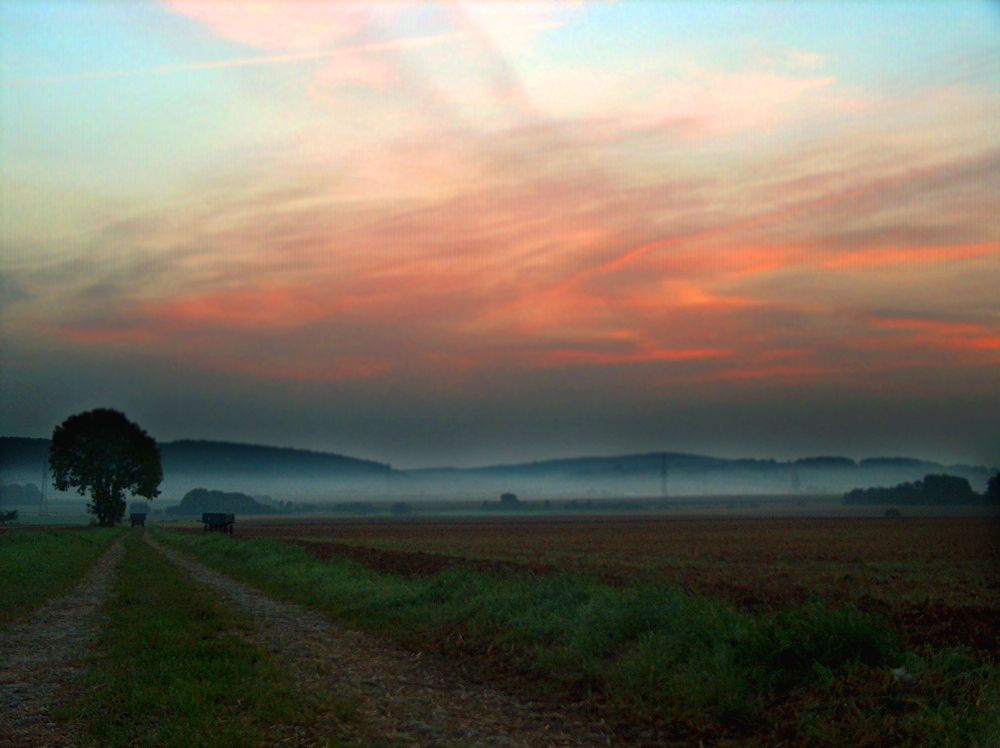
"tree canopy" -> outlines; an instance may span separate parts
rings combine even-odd
[[[114,524],[123,517],[126,507],[125,492],[151,500],[158,495],[163,476],[159,450],[154,439],[120,412],[109,409],[96,409],[70,417],[55,429],[51,440],[49,462],[55,488],[64,491],[75,487],[82,496],[90,492],[91,500],[88,507],[102,525]]]
[[[876,487],[851,490],[844,495],[844,503],[863,505],[894,504],[913,505],[964,504],[975,503],[982,500],[980,496],[974,492],[967,478],[942,474],[928,474],[922,480],[899,484],[893,487]]]

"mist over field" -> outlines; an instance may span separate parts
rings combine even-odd
[[[437,501],[495,502],[501,494],[511,492],[526,501],[622,500],[639,499],[653,501],[644,508],[684,507],[684,499],[715,499],[746,504],[764,496],[789,500],[839,497],[848,490],[920,480],[927,474],[945,472],[968,479],[975,490],[981,492],[996,469],[985,466],[945,465],[907,458],[871,458],[858,461],[843,457],[817,457],[786,461],[744,459],[736,460],[672,453],[580,458],[460,469],[447,467],[400,471],[387,464],[326,453],[220,442],[180,441],[160,444],[164,470],[162,496],[152,503],[158,509],[172,506],[194,488],[243,493],[269,502],[311,502],[318,511],[331,510],[335,504],[360,500],[382,502],[405,500],[418,504]],[[48,456],[48,440],[0,438],[0,484],[39,483]],[[49,496],[72,501],[77,495],[50,490]]]

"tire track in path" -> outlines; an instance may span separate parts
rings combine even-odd
[[[0,629],[0,748],[43,748],[48,747],[71,748],[82,743],[77,737],[74,725],[53,720],[52,711],[59,703],[60,691],[81,673],[84,659],[92,650],[101,628],[98,609],[108,596],[121,559],[124,536],[114,540],[109,548],[98,558],[89,572],[71,592],[53,599],[26,617]]]
[[[586,724],[565,713],[523,702],[488,686],[464,680],[444,664],[408,651],[379,638],[338,625],[316,611],[291,603],[278,601],[251,586],[232,579],[146,537],[152,546],[200,581],[222,593],[256,620],[255,641],[275,657],[296,688],[321,702],[335,696],[356,702],[360,720],[343,724],[347,739],[372,748],[408,747],[433,748],[586,748],[612,745],[611,733],[600,724]]]

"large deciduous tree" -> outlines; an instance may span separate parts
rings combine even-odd
[[[112,525],[123,517],[126,508],[125,491],[151,500],[160,494],[158,487],[163,478],[160,454],[154,439],[120,412],[109,409],[97,409],[69,417],[55,429],[51,441],[49,462],[55,488],[64,491],[73,486],[82,495],[90,494],[89,512],[95,514],[100,525]]]

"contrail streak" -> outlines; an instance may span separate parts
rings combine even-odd
[[[288,64],[312,60],[333,58],[343,55],[363,53],[377,53],[424,48],[439,45],[479,39],[474,32],[456,32],[452,33],[400,39],[383,42],[375,42],[337,49],[260,57],[236,58],[224,60],[167,65],[131,70],[92,71],[65,75],[30,77],[3,81],[0,85],[6,87],[85,80],[107,79],[235,67],[245,67],[274,64]],[[560,22],[545,22],[536,24],[503,28],[497,31],[540,31],[561,27]]]

